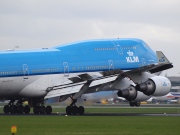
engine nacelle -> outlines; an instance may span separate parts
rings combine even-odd
[[[171,83],[168,78],[161,76],[157,76],[149,78],[146,82],[136,85],[136,89],[139,91],[143,92],[146,95],[159,96],[163,96],[169,93],[171,88]]]
[[[137,91],[134,86],[131,85],[131,86],[126,89],[122,90],[119,90],[117,93],[118,96],[121,97],[122,97],[129,101],[135,100],[137,96]]]
[[[143,93],[139,91],[137,91],[137,96],[135,100],[134,101],[140,102],[145,101],[151,98],[151,97],[146,95]]]
[[[137,102],[145,101],[151,98],[149,97],[151,96],[148,96],[143,93],[136,90],[134,86],[131,85],[131,86],[126,89],[122,90],[119,90],[117,93],[118,96],[121,97],[122,97],[129,101],[139,101]]]

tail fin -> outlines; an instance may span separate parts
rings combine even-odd
[[[155,73],[165,70],[172,68],[173,68],[172,62],[171,64],[164,54],[160,51],[156,51],[157,59],[158,59],[158,63],[155,67],[148,71],[152,72],[150,73]]]
[[[167,63],[165,64],[171,63],[169,61],[164,54],[160,51],[156,51],[157,59],[158,59],[158,63]]]

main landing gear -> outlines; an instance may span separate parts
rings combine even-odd
[[[25,100],[22,99],[18,100],[16,104],[15,105],[15,100],[13,99],[11,100],[10,100],[9,104],[4,106],[3,110],[5,114],[29,114],[30,112],[30,106],[34,108],[33,109],[34,114],[51,114],[52,112],[52,107],[50,106],[46,106],[45,108],[44,103],[44,99],[29,99],[28,101],[28,105],[23,106],[22,103],[22,102],[27,101],[27,99]]]
[[[34,114],[51,114],[52,112],[52,107],[50,106],[46,106],[46,108],[43,104],[42,106],[34,106],[33,110]]]
[[[29,104],[33,107],[33,110],[34,114],[51,114],[52,112],[52,107],[50,106],[46,106],[45,108],[44,103],[44,99],[42,98],[36,98],[28,100]]]
[[[140,102],[132,101],[130,101],[129,104],[131,107],[135,107],[133,106],[139,107],[140,106]]]
[[[29,114],[30,110],[30,107],[27,105],[23,106],[22,104],[22,100],[19,100],[16,104],[15,106],[14,104],[15,100],[11,100],[8,105],[5,105],[3,109],[3,110],[5,114],[10,114],[8,113],[13,114],[24,114],[22,113],[27,114]]]
[[[66,107],[66,114],[69,115],[75,115],[80,114],[78,115],[83,115],[85,110],[83,106],[81,106],[77,107],[75,104],[77,101],[77,99],[73,99],[71,105]]]

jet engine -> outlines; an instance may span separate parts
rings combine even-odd
[[[141,101],[145,101],[149,99],[151,97],[149,96],[148,96],[141,92],[137,91],[135,87],[132,85],[131,86],[125,89],[121,90],[118,91],[117,94],[119,97],[122,97],[129,101],[136,101],[140,102]]]
[[[163,96],[169,93],[171,88],[171,83],[168,78],[161,76],[155,76],[148,79],[148,80],[143,83],[139,84],[136,85],[136,90],[143,92],[146,95],[159,96]]]
[[[127,100],[130,101],[135,99],[137,95],[137,92],[134,86],[131,85],[131,86],[123,90],[119,90],[117,93],[117,94],[119,97],[123,97]]]

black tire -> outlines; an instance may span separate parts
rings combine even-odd
[[[24,108],[24,112],[25,114],[29,114],[30,112],[30,108],[27,104]]]
[[[17,112],[17,106],[15,105],[11,105],[10,108],[10,113],[12,114],[16,114]]]
[[[134,102],[134,104],[137,108],[138,107],[140,106],[140,102]]]
[[[51,114],[52,112],[52,107],[51,106],[47,106],[46,109],[46,114]]]
[[[85,110],[83,106],[81,106],[78,108],[78,112],[80,115],[84,115],[84,112]]]
[[[9,114],[10,110],[10,107],[7,105],[5,105],[3,109],[3,110],[5,114]]]
[[[35,106],[33,109],[34,114],[39,114],[40,113],[39,109],[40,111],[40,107],[39,106]]]
[[[40,111],[39,109],[40,114],[45,114],[46,113],[46,109],[45,106],[40,106]]]
[[[77,106],[73,106],[72,109],[72,113],[73,115],[77,115],[78,113],[78,107]]]
[[[67,115],[71,115],[72,113],[72,108],[69,106],[67,106],[66,109],[66,113]]]
[[[129,102],[129,105],[132,107],[134,107],[134,102]]]
[[[17,113],[19,114],[23,114],[24,110],[24,107],[22,105],[18,105],[17,108]]]

